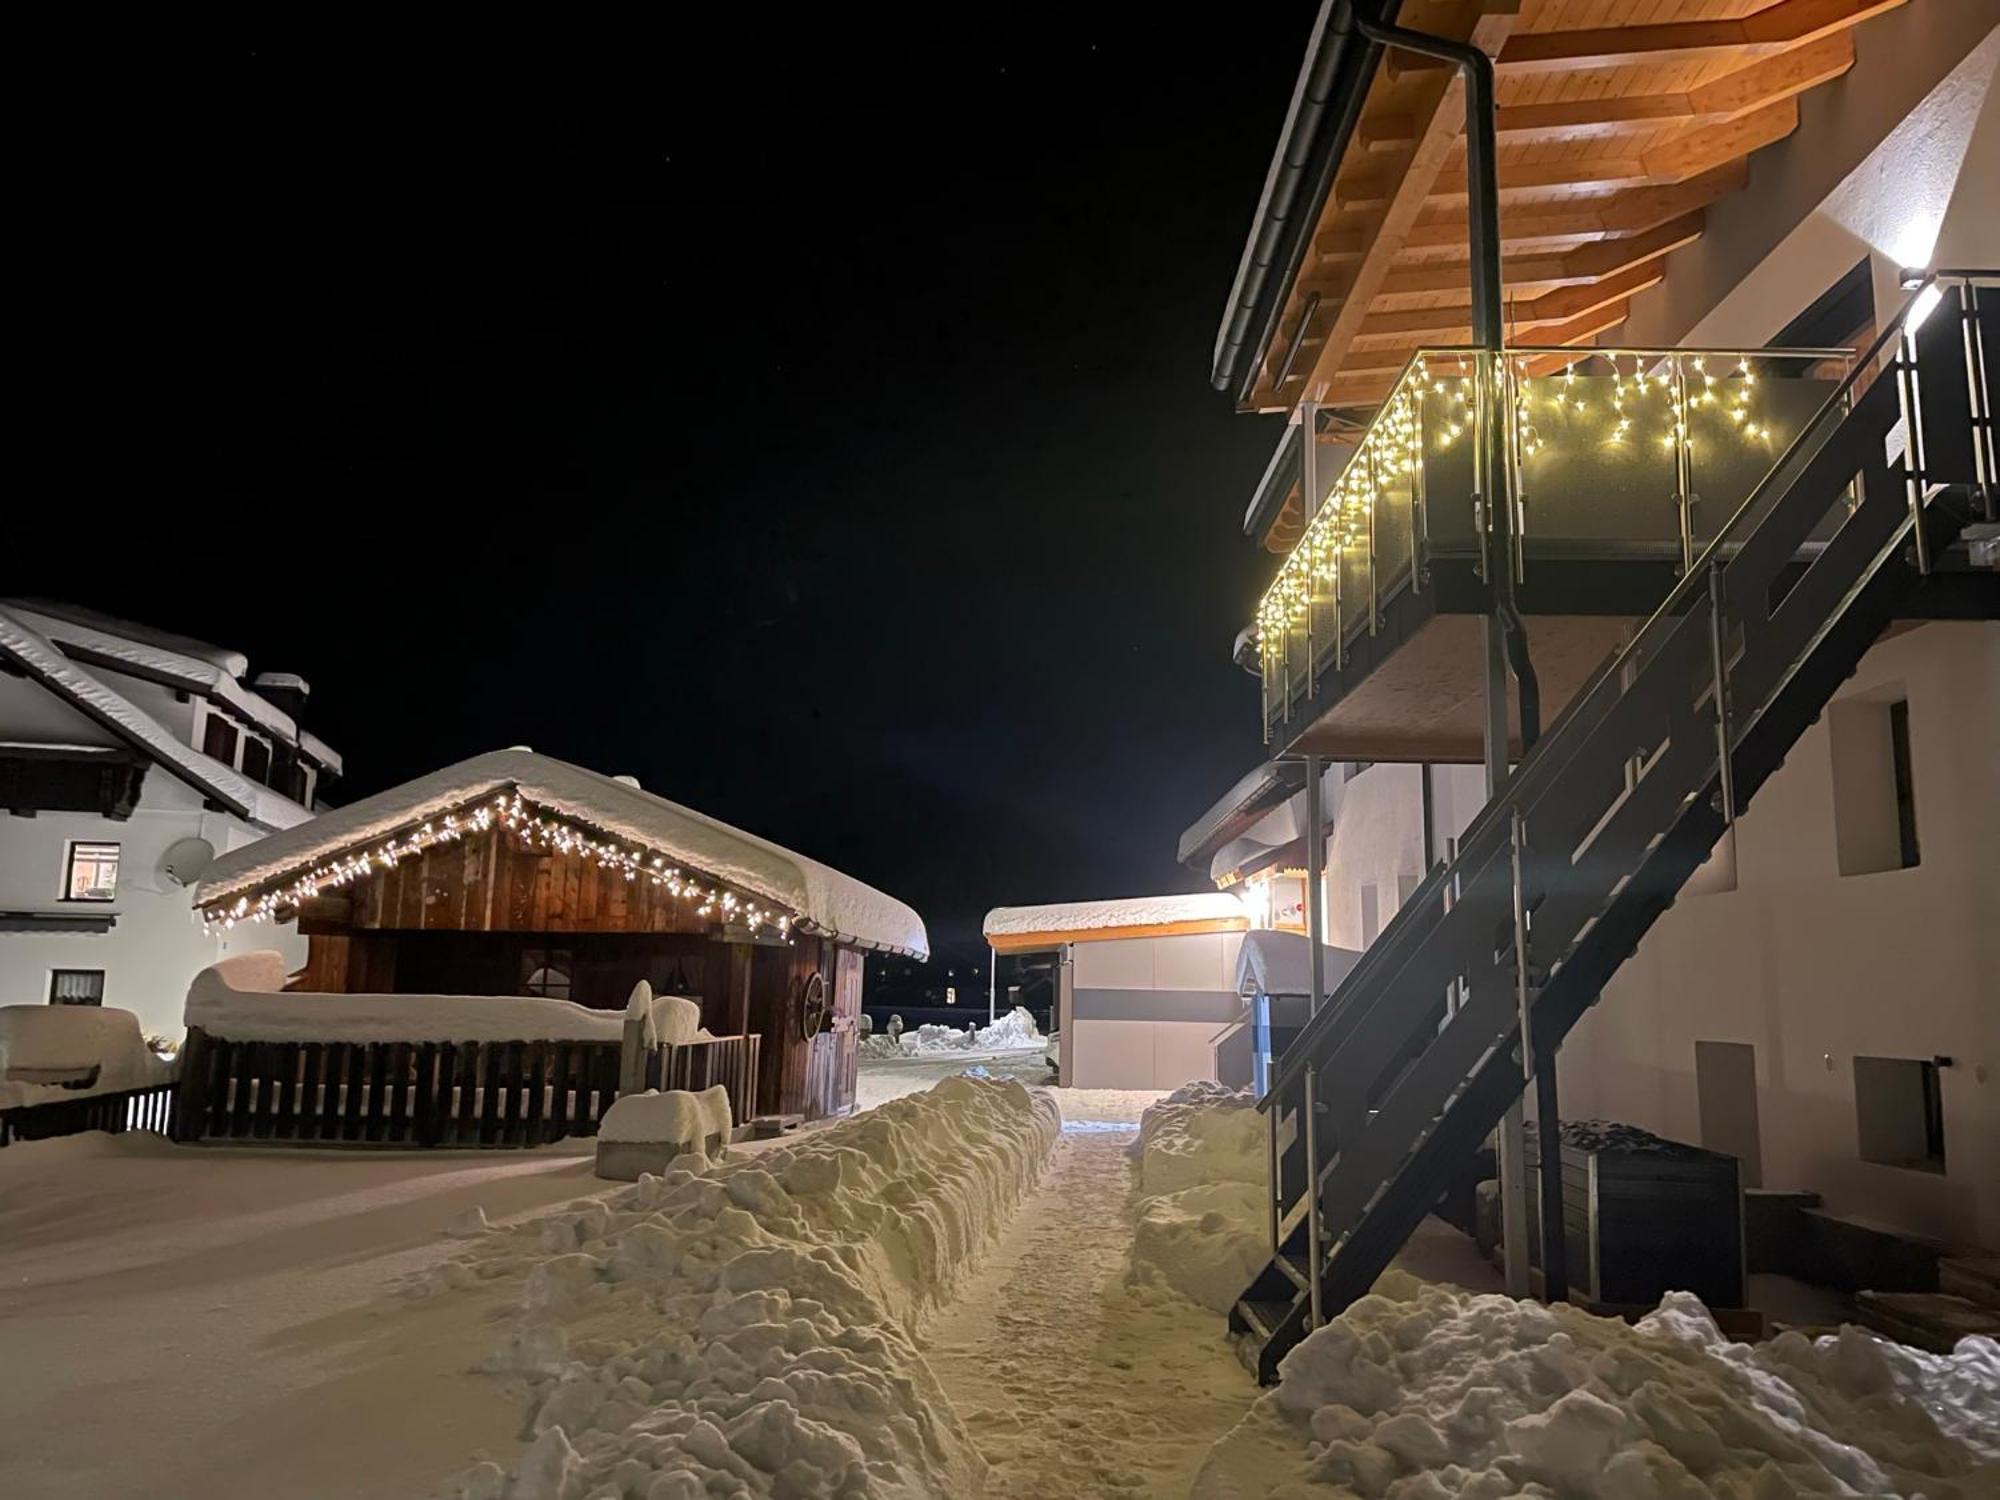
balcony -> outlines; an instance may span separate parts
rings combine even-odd
[[[1418,350],[1338,474],[1319,473],[1313,486],[1323,498],[1260,604],[1253,636],[1267,740],[1284,751],[1363,760],[1479,761],[1482,752],[1483,616],[1490,610],[1489,567],[1512,565],[1548,713],[1554,713],[1653,609],[1839,388],[1853,356],[1840,349],[1678,350],[1519,347],[1491,357],[1463,348]],[[1512,559],[1492,559],[1476,461],[1482,414],[1504,423],[1505,481],[1515,507]]]

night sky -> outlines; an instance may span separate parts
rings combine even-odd
[[[70,600],[234,646],[314,684],[309,724],[346,754],[344,801],[475,752],[520,743],[612,773],[833,863],[912,902],[961,963],[988,905],[1201,887],[1173,858],[1177,833],[1259,757],[1255,684],[1227,659],[1270,567],[1238,525],[1276,432],[1207,387],[1211,345],[1314,10],[1312,4],[1212,7],[1197,28],[1156,7],[1044,7],[909,24],[869,18],[669,32],[499,55],[384,36],[187,38],[125,68],[93,71],[33,158],[13,239],[32,264],[16,430],[48,459],[9,505],[0,588]]]

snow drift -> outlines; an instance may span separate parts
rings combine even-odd
[[[894,1038],[882,1032],[861,1040],[862,1055],[873,1058],[910,1058],[1038,1049],[1044,1046],[1047,1038],[1040,1032],[1029,1009],[1018,1006],[989,1026],[971,1025],[964,1029],[928,1024]]]
[[[1268,1126],[1249,1091],[1234,1091],[1207,1081],[1184,1085],[1143,1111],[1138,1138],[1129,1149],[1136,1163],[1135,1234],[1129,1278],[1132,1282],[1166,1287],[1216,1311],[1226,1311],[1263,1266],[1268,1253]]]
[[[1916,1351],[1852,1327],[1814,1341],[1794,1332],[1757,1346],[1728,1342],[1697,1298],[1676,1292],[1634,1327],[1575,1309],[1460,1292],[1390,1271],[1370,1295],[1307,1338],[1280,1364],[1280,1384],[1213,1450],[1190,1491],[1195,1500],[1225,1500],[1278,1487],[1282,1492],[1427,1500],[1431,1497],[1603,1497],[1607,1500],[1692,1500],[1713,1495],[1751,1500],[1805,1494],[1926,1496],[1933,1500],[2000,1494],[2000,1344],[1969,1336],[1949,1358]],[[1259,1431],[1289,1431],[1300,1447],[1288,1480],[1257,1468]]]
[[[173,1064],[155,1055],[146,1044],[135,1014],[113,1007],[35,1004],[0,1006],[0,1107],[78,1099],[168,1082],[177,1075]],[[66,1087],[61,1080],[86,1078],[96,1068],[95,1080],[77,1087]]]
[[[443,1290],[511,1274],[522,1278],[510,1336],[487,1368],[526,1381],[528,1446],[510,1470],[482,1460],[448,1491],[464,1500],[588,1500],[611,1496],[695,1500],[711,1495],[928,1497],[977,1493],[985,1466],[910,1338],[916,1321],[949,1294],[965,1261],[993,1235],[1040,1173],[1061,1128],[1055,1103],[1014,1083],[956,1078],[795,1141],[700,1172],[677,1169],[507,1233],[490,1235],[431,1275],[428,1285]]]

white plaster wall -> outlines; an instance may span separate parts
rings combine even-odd
[[[1696,1040],[1741,1042],[1755,1047],[1764,1184],[1818,1190],[1831,1210],[1968,1245],[2000,1250],[2000,623],[1933,622],[1877,644],[1835,700],[1908,696],[1921,864],[1855,877],[1838,873],[1833,808],[1834,770],[1827,715],[1809,729],[1737,827],[1735,890],[1682,897],[1651,932],[1569,1039],[1560,1059],[1564,1113],[1622,1119],[1689,1142],[1701,1140],[1693,1060]],[[1942,1072],[1947,1171],[1941,1175],[1860,1161],[1852,1070],[1855,1055],[1954,1059]]]
[[[1214,1042],[1225,1026],[1210,1022],[1117,1020],[1090,1020],[1077,1023],[1071,1045],[1071,1074],[1064,1079],[1068,1087],[1089,1088],[1148,1089],[1170,1090],[1190,1081],[1215,1079]]]
[[[179,1036],[187,986],[200,968],[233,951],[274,946],[294,968],[303,964],[306,945],[293,928],[260,924],[217,937],[203,934],[187,889],[172,883],[159,870],[161,858],[174,841],[191,836],[206,837],[220,854],[255,839],[257,831],[233,815],[205,812],[197,794],[155,764],[145,771],[139,806],[124,822],[82,813],[42,812],[31,818],[0,814],[0,910],[117,915],[109,933],[0,933],[0,1004],[46,1004],[52,969],[104,969],[105,1004],[134,1012],[145,1032]],[[111,742],[107,733],[39,686],[18,678],[0,676],[0,739],[87,744]],[[102,906],[61,902],[68,844],[77,840],[117,842],[121,847],[117,899]]]
[[[1129,989],[1206,990],[1234,992],[1236,964],[1242,941],[1241,932],[1080,941],[1073,945],[1073,987],[1080,989]]]

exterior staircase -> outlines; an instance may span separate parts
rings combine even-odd
[[[1889,623],[1938,570],[1961,562],[1960,532],[1996,516],[1994,400],[2000,396],[2000,276],[1943,272],[1899,315],[1636,637],[1581,690],[1461,838],[1457,858],[1423,883],[1281,1060],[1260,1106],[1270,1117],[1273,1257],[1229,1315],[1267,1383],[1292,1345],[1365,1293],[1524,1086],[1524,1055],[1553,1057],[1556,1047]],[[1969,613],[2000,616],[2000,576],[1977,577]],[[1816,527],[1845,511],[1836,531],[1815,547]]]

